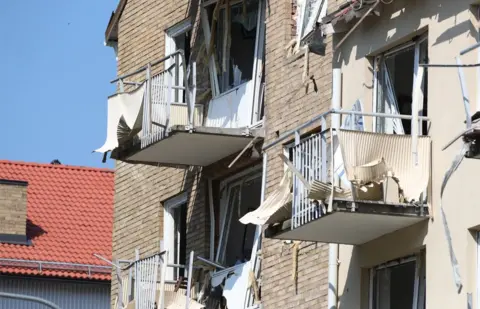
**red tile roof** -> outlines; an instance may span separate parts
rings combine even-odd
[[[31,246],[0,243],[0,273],[9,273],[104,280],[110,280],[110,271],[104,268],[98,269],[90,268],[90,276],[87,266],[80,266],[76,269],[69,265],[55,265],[47,263],[41,266],[43,271],[39,271],[38,263],[22,263],[5,261],[5,259],[43,261],[107,266],[106,263],[93,256],[95,252],[111,260],[112,253],[113,202],[114,188],[114,174],[112,170],[72,166],[5,161],[0,161],[0,179],[28,181],[27,194],[27,236],[31,241]]]

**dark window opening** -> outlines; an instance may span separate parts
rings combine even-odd
[[[412,94],[414,85],[415,67],[415,52],[419,53],[419,63],[428,63],[428,44],[426,39],[421,42],[393,53],[387,54],[379,58],[377,80],[378,78],[377,107],[377,111],[381,113],[398,113],[404,115],[412,115]],[[402,134],[411,134],[411,119],[395,120],[391,118],[377,118],[377,130],[380,132]],[[422,86],[423,98],[420,108],[419,114],[423,116],[428,116],[428,70],[425,68]],[[420,130],[423,135],[427,135],[428,127],[428,123],[423,120]]]

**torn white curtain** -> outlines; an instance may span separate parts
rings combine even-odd
[[[382,63],[382,69],[384,73],[383,80],[383,84],[384,86],[382,90],[384,101],[380,103],[384,105],[386,115],[387,114],[400,115],[398,104],[388,68],[384,60]],[[398,118],[384,118],[384,125],[385,133],[405,134],[404,131],[402,120]]]
[[[145,83],[144,83],[131,92],[119,93],[108,98],[107,125],[107,135],[106,140],[103,146],[95,150],[95,152],[105,153],[118,147],[118,129],[120,121],[122,117],[130,129],[141,129],[142,121],[142,111],[145,88]]]
[[[291,216],[290,210],[286,207],[292,200],[291,190],[293,181],[291,172],[288,169],[284,174],[283,178],[280,184],[257,209],[246,214],[239,221],[243,224],[249,224],[262,225],[272,223],[279,221],[285,217]]]
[[[430,138],[426,136],[419,137],[418,144],[418,166],[414,165],[414,158],[411,152],[411,136],[407,135],[399,135],[352,131],[344,130],[339,130],[338,135],[345,165],[346,172],[349,180],[355,180],[355,167],[361,166],[383,158],[387,166],[393,177],[397,179],[407,201],[418,200],[428,185],[430,176],[430,159],[431,155]]]

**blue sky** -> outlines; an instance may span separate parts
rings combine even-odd
[[[116,63],[113,49],[104,46],[104,32],[111,14],[119,0],[1,0],[0,5],[0,120],[1,129],[0,159],[48,163],[54,159],[59,159],[63,164],[102,167],[113,167],[113,160],[102,163],[102,155],[91,152],[103,144],[106,132],[106,110],[107,96],[113,93],[115,89],[109,82],[116,75]]]

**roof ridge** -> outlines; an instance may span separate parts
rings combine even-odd
[[[0,165],[16,165],[23,166],[42,167],[60,169],[77,170],[88,171],[99,172],[114,173],[114,169],[106,168],[101,168],[84,166],[68,165],[60,164],[40,163],[32,162],[18,161],[4,160],[0,160]]]

